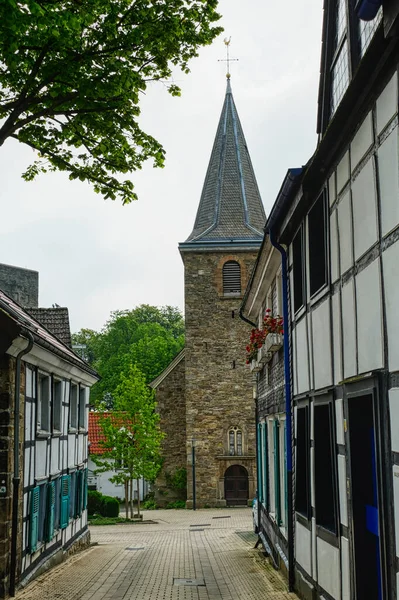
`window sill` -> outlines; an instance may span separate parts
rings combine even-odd
[[[56,437],[54,438],[60,437],[62,436],[62,432],[59,430],[53,430],[52,435],[52,437]]]
[[[87,432],[87,429],[84,427],[79,427],[78,433],[82,434]]]
[[[324,541],[335,547],[339,547],[339,539],[337,534],[332,531],[326,529],[322,526],[316,524],[316,533],[317,537],[318,537]]]
[[[78,432],[77,428],[73,427],[69,427],[68,429],[68,433],[70,434],[74,434],[78,433]]]
[[[39,439],[47,439],[51,437],[51,433],[48,431],[39,429],[39,430],[36,431],[36,438]]]
[[[310,306],[312,306],[315,304],[329,292],[329,287],[327,283],[316,292],[310,297],[309,302]]]
[[[309,530],[311,530],[311,520],[307,518],[307,517],[300,513],[296,512],[296,518],[297,522]]]

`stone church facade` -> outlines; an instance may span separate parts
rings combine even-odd
[[[249,154],[228,79],[225,99],[202,192],[193,231],[185,242],[179,244],[185,272],[185,317],[186,339],[183,361],[170,365],[151,385],[156,390],[162,428],[165,434],[163,445],[164,463],[163,470],[157,483],[161,487],[165,485],[165,472],[171,473],[178,468],[187,467],[187,508],[192,506],[194,487],[197,507],[247,504],[254,496],[256,487],[255,430],[255,416],[251,373],[245,362],[245,347],[251,328],[239,318],[239,309],[262,241],[265,215]],[[195,444],[195,481],[193,486],[192,451]],[[177,439],[182,443],[181,453],[176,452]]]

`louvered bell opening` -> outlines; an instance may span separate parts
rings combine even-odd
[[[234,261],[229,261],[224,264],[223,269],[223,295],[237,294],[241,294],[241,275],[240,266],[238,262]]]

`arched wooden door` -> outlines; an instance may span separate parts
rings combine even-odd
[[[224,478],[225,499],[228,506],[241,505],[247,506],[249,485],[248,484],[248,473],[246,469],[239,465],[232,465],[226,470]]]

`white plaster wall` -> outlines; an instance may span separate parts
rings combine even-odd
[[[337,214],[337,210],[334,210],[330,217],[330,244],[331,266],[331,281],[334,282],[338,279],[340,275],[339,266],[338,243],[338,237]]]
[[[57,436],[57,438],[52,438],[51,441],[51,462],[50,473],[53,474],[57,473],[60,469],[60,451],[59,453],[60,445],[60,440]]]
[[[344,371],[344,378],[356,375],[356,347],[355,324],[354,284],[351,278],[342,288],[342,314],[343,336]]]
[[[357,315],[358,325],[357,329],[358,337],[358,367],[360,373],[383,367],[383,328],[381,306],[381,286],[380,267],[379,258],[373,262],[356,276],[356,295]]]
[[[311,523],[312,521],[312,577],[316,582],[318,578],[317,559],[317,554],[316,549],[317,545],[316,528],[316,522],[315,518],[312,518]]]
[[[25,441],[29,441],[31,438],[31,431],[32,409],[32,403],[30,402],[26,402],[25,405]]]
[[[336,199],[336,178],[335,171],[330,177],[328,181],[329,198],[329,202],[330,206],[333,204]]]
[[[97,490],[104,495],[115,497],[124,498],[124,485],[119,485],[110,482],[110,478],[111,478],[115,475],[115,471],[106,471],[106,472],[95,475],[97,478]],[[142,478],[140,481],[140,499],[143,500],[146,494],[147,485],[146,482],[143,484]],[[87,463],[88,469],[94,472],[97,467],[93,461],[89,456],[88,465]],[[133,481],[133,487],[135,498],[137,495],[137,481]]]
[[[382,235],[389,233],[399,222],[399,167],[398,144],[398,126],[394,129],[380,147],[378,151],[378,170],[380,186],[381,210],[381,223]]]
[[[87,443],[87,437],[86,437],[81,434],[79,434],[77,441],[77,464],[81,464],[83,461],[84,457],[83,453],[83,449],[84,443]]]
[[[333,353],[334,375],[334,383],[337,384],[343,379],[342,372],[342,347],[341,322],[340,291],[332,297],[332,310],[333,332]]]
[[[352,185],[352,196],[354,227],[354,238],[355,260],[361,257],[377,240],[377,218],[376,191],[374,167],[374,161],[371,157],[365,165],[355,180]]]
[[[350,573],[349,550],[349,542],[347,538],[341,537],[341,560],[342,582],[342,600],[350,600]]]
[[[315,385],[314,372],[314,366],[313,353],[310,347],[309,349],[308,355],[309,365],[309,387],[310,389],[314,389]],[[307,338],[308,340],[312,340],[312,324],[311,317],[309,314],[306,318],[307,328]]]
[[[38,439],[36,442],[36,448],[35,473],[36,477],[42,477],[46,475],[47,457],[47,439]]]
[[[306,391],[309,389],[308,352],[306,316],[298,322],[296,329],[296,337],[297,355],[296,357],[298,377],[297,382],[297,393],[301,393]]]
[[[340,521],[344,526],[348,526],[347,496],[346,489],[346,469],[345,456],[339,454],[337,458],[338,472],[339,500],[340,508]]]
[[[328,299],[311,312],[312,324],[312,330],[313,342],[312,346],[314,367],[314,388],[318,389],[332,384],[332,379],[331,335],[330,316],[330,304]]]
[[[311,546],[311,532],[297,521],[295,525],[295,554],[297,563],[308,573],[312,576]]]
[[[385,292],[385,304],[387,325],[388,345],[388,359],[390,371],[399,370],[399,320],[398,316],[399,298],[399,242],[397,242],[384,251],[382,256]]]
[[[390,417],[391,437],[391,447],[392,451],[399,452],[399,388],[394,388],[389,390],[388,394],[389,396]]]
[[[397,112],[398,97],[397,74],[395,73],[377,100],[376,107],[377,133],[379,134]]]
[[[348,191],[339,202],[338,209],[338,223],[340,247],[340,268],[341,274],[345,273],[350,268],[353,266],[352,226],[352,216],[350,198],[350,192]]]
[[[76,465],[76,449],[75,434],[69,434],[68,437],[68,467],[72,467]]]
[[[345,444],[344,432],[343,413],[343,400],[339,398],[335,400],[336,422],[336,440],[337,444]]]
[[[337,167],[337,193],[339,194],[349,179],[350,172],[349,157],[349,151],[347,151],[339,163]]]
[[[351,144],[351,166],[353,171],[354,169],[366,153],[370,148],[373,142],[373,132],[372,115],[371,110],[358,130]]]
[[[340,554],[339,549],[332,546],[320,538],[317,538],[317,553],[318,575],[318,583],[323,588],[336,600],[340,600],[341,596],[340,589]]]

